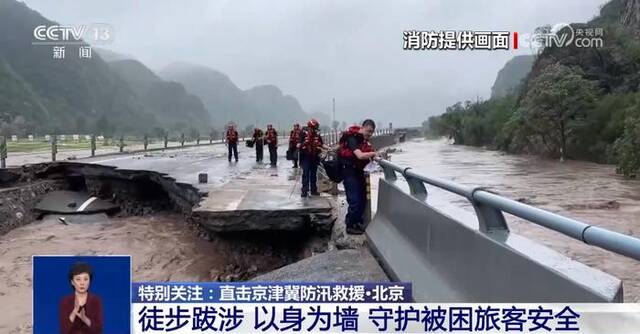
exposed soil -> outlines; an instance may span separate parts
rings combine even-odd
[[[40,254],[55,255],[132,255],[134,281],[231,281],[246,280],[325,250],[330,236],[319,234],[314,230],[215,234],[208,232],[189,219],[190,209],[199,201],[201,195],[193,186],[177,183],[171,178],[159,173],[146,171],[120,170],[105,166],[62,163],[52,163],[1,171],[0,180],[0,217],[6,217],[6,221],[0,221],[0,321],[0,333],[31,333],[32,256]],[[84,191],[104,199],[109,199],[120,205],[121,211],[112,217],[102,214],[87,216],[68,216],[64,225],[59,219],[60,215],[47,215],[38,220],[32,209],[42,194],[59,189]]]

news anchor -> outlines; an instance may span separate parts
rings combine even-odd
[[[102,303],[100,297],[94,294],[88,292],[93,276],[91,267],[85,263],[76,263],[70,268],[68,276],[71,285],[74,292],[71,294],[62,298],[59,307],[60,332],[63,334],[101,334],[103,331],[103,316]]]

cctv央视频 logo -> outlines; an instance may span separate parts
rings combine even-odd
[[[567,23],[558,23],[554,25],[547,25],[536,28],[534,32],[529,34],[525,33],[521,34],[520,40],[520,44],[524,46],[528,46],[533,50],[541,50],[547,47],[568,47],[573,46],[579,48],[596,48],[603,47],[604,43],[604,28],[600,27],[592,27],[584,26],[575,27]]]

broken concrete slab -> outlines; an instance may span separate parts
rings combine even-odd
[[[255,277],[252,281],[292,281],[315,282],[388,282],[389,279],[376,260],[365,247],[360,249],[336,250],[318,254],[260,276]]]
[[[50,192],[44,195],[40,201],[35,205],[34,210],[41,213],[81,214],[86,214],[102,212],[107,212],[111,213],[119,210],[119,206],[109,201],[92,196],[86,192],[80,191],[73,191],[62,190]]]
[[[191,219],[212,232],[225,232],[271,230],[297,230],[310,228],[316,230],[329,232],[335,219],[330,198],[321,196],[300,198],[300,183],[296,181],[300,176],[300,171],[284,167],[272,168],[255,167],[251,173],[233,179],[222,187],[211,189],[207,197],[204,197],[197,207],[192,210]]]
[[[67,185],[67,189],[82,189],[101,198],[114,198],[124,211],[131,211],[126,208],[133,197],[137,197],[137,201],[163,194],[169,199],[170,207],[184,213],[189,213],[192,207],[199,202],[202,195],[194,185],[176,181],[176,179],[160,172],[148,170],[132,170],[94,164],[67,162],[53,162],[25,166],[3,170],[11,175],[11,181],[7,184],[0,183],[0,193],[5,191],[4,187],[23,187],[38,181],[45,180],[57,181]]]

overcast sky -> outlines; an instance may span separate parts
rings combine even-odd
[[[331,97],[337,100],[337,118],[352,121],[368,116],[384,122],[394,120],[397,125],[418,124],[430,115],[442,113],[445,107],[461,100],[489,97],[491,86],[499,69],[516,54],[531,53],[528,49],[500,51],[403,51],[402,36],[404,30],[439,30],[443,29],[496,30],[530,32],[538,26],[563,22],[584,22],[596,16],[605,0],[427,0],[422,1],[320,0],[306,1],[216,0],[25,0],[28,5],[50,19],[63,23],[75,24],[100,22],[109,23],[116,29],[115,41],[106,48],[131,55],[156,71],[175,61],[202,64],[225,73],[243,90],[259,84],[275,84],[286,94],[294,95],[306,111],[331,111]]]

